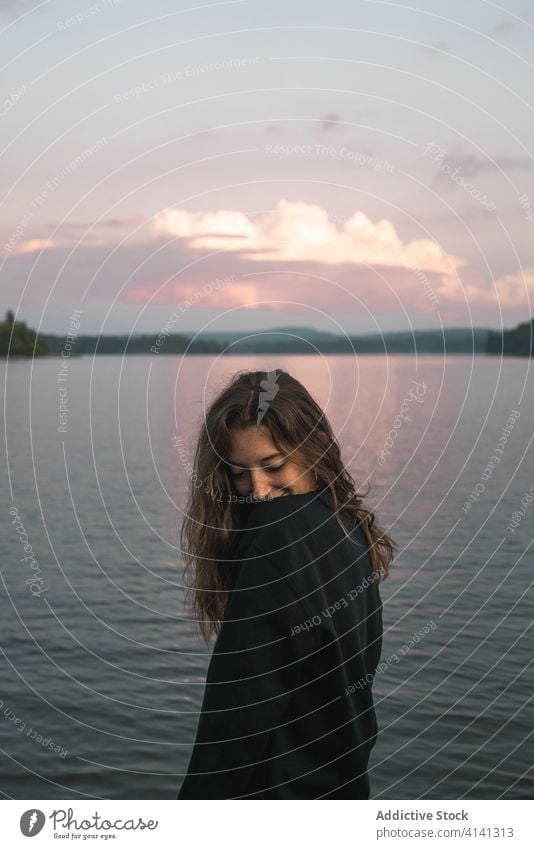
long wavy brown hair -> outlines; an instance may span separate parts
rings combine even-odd
[[[340,449],[326,415],[301,383],[285,371],[277,369],[270,371],[239,371],[211,403],[201,424],[195,451],[189,496],[181,531],[181,549],[185,564],[184,577],[191,612],[206,643],[219,632],[230,585],[230,564],[240,525],[240,506],[227,461],[231,445],[231,428],[257,426],[258,414],[261,409],[261,426],[267,430],[276,449],[285,454],[297,452],[307,469],[315,471],[318,489],[329,490],[339,525],[350,540],[350,531],[340,514],[341,509],[351,520],[352,526],[360,525],[367,541],[375,580],[382,581],[388,576],[396,545],[386,531],[377,525],[374,513],[362,505],[365,494],[356,492],[354,481],[342,462]],[[277,390],[268,391],[275,383]]]

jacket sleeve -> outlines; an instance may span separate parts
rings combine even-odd
[[[293,589],[290,579],[284,572],[284,554],[265,554],[250,546],[245,557],[237,563],[237,574],[224,614],[209,666],[194,747],[178,799],[217,799],[238,798],[246,793],[253,770],[261,767],[270,731],[284,722],[284,714],[294,692],[305,679],[304,670],[307,659],[316,647],[313,628],[296,636],[291,634],[292,628],[303,623],[308,617],[305,607]]]

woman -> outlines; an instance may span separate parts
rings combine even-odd
[[[325,415],[304,386],[283,370],[238,373],[209,407],[196,447],[194,480],[182,529],[182,548],[186,556],[185,576],[193,572],[192,608],[205,641],[217,634],[209,667],[195,743],[178,799],[274,798],[297,799],[369,799],[368,758],[378,735],[371,686],[380,655],[382,639],[382,605],[377,584],[387,576],[395,544],[375,523],[373,513],[364,507],[341,460],[340,449]]]

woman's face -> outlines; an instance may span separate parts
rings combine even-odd
[[[231,444],[228,462],[230,466],[230,474],[238,495],[261,499],[270,497],[274,498],[292,494],[304,493],[316,489],[314,473],[303,466],[297,465],[295,461],[303,462],[298,452],[291,452],[291,459],[276,449],[266,428],[252,425],[246,428],[232,428],[231,433]]]

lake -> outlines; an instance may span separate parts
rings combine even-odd
[[[0,362],[7,410],[3,457],[0,740],[2,763],[0,790],[5,798],[86,799],[175,799],[191,751],[210,653],[186,615],[181,577],[179,533],[195,436],[205,405],[236,370],[283,367],[304,383],[329,416],[351,475],[362,489],[371,484],[369,500],[400,545],[389,579],[381,585],[384,608],[383,668],[373,685],[380,734],[369,765],[372,797],[392,799],[525,799],[534,797],[532,596],[534,495],[534,382],[530,360],[481,356],[323,356],[181,356],[73,357],[62,376],[60,358]],[[40,572],[28,565],[33,555]]]

